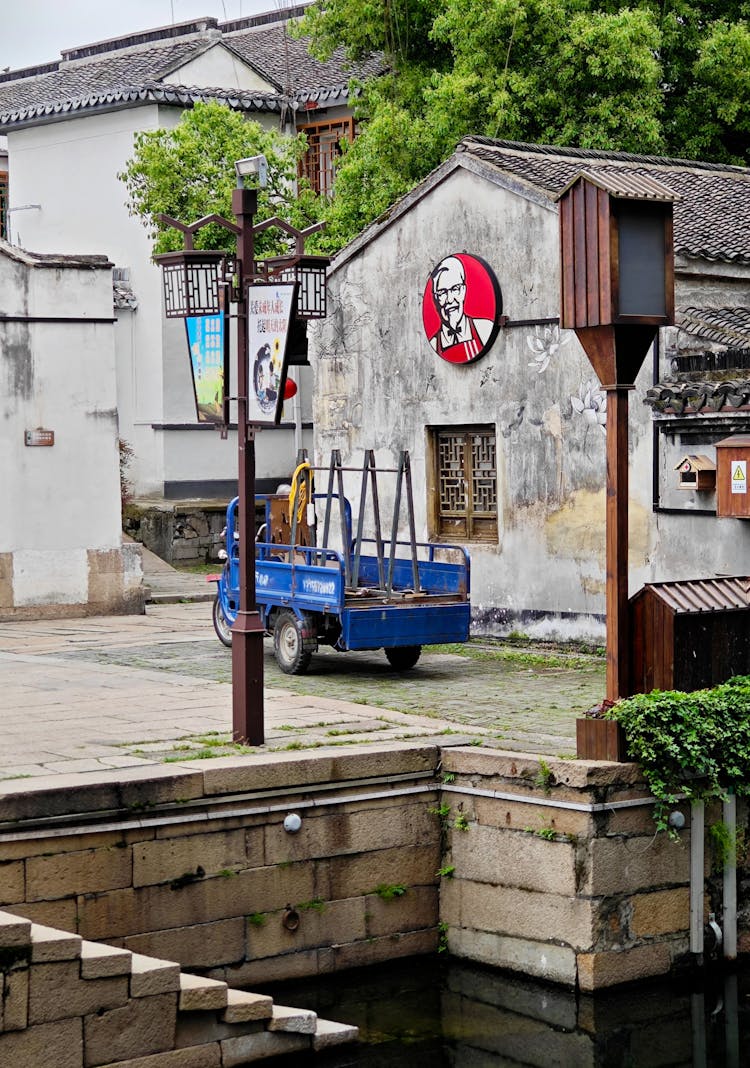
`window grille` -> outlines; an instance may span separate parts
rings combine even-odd
[[[437,537],[496,542],[498,531],[497,498],[496,444],[494,427],[466,427],[433,430],[434,480],[435,495],[434,533]]]
[[[307,177],[314,192],[322,195],[331,196],[333,192],[336,162],[341,153],[341,142],[346,139],[352,141],[354,137],[354,118],[347,118],[341,120],[307,125],[299,127],[300,132],[304,132],[308,142],[308,148],[300,163],[300,175]]]

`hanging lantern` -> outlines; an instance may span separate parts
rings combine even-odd
[[[152,258],[162,268],[166,315],[169,319],[218,314],[221,310],[220,295],[220,284],[224,276],[225,253],[218,251],[195,250],[191,249],[157,255]]]
[[[271,257],[262,261],[263,267],[269,277],[276,281],[298,282],[298,292],[295,310],[295,317],[302,320],[326,318],[326,271],[330,261],[329,256],[307,255],[294,256],[290,264],[290,256]]]

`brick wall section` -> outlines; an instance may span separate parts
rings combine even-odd
[[[169,960],[237,987],[318,974],[436,950],[441,943],[458,956],[589,990],[668,972],[688,954],[689,829],[677,844],[654,832],[651,805],[617,808],[618,802],[649,798],[636,766],[557,760],[471,748],[440,749],[432,744],[386,744],[202,761],[128,771],[128,778],[79,776],[54,786],[29,779],[0,783],[0,902],[9,912],[137,953]],[[283,830],[284,816],[293,810],[303,817],[296,836]],[[34,822],[60,816],[50,837]]]

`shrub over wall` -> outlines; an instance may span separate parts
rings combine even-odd
[[[630,756],[640,764],[645,778],[656,800],[655,818],[659,827],[665,830],[669,807],[680,793],[690,799],[720,798],[731,792],[740,795],[750,795],[750,676],[738,676],[712,689],[689,692],[655,690],[648,694],[640,694],[619,702],[607,714],[608,718],[617,720],[625,730]]]

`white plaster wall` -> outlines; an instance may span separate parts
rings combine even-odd
[[[135,132],[177,125],[181,112],[178,108],[150,105],[104,114],[90,115],[10,133],[9,140],[12,173],[11,206],[39,204],[37,208],[12,214],[13,240],[35,251],[105,253],[118,266],[130,268],[130,282],[138,302],[137,310],[119,313],[117,343],[120,434],[136,451],[129,472],[137,496],[159,496],[165,481],[231,478],[237,463],[226,464],[226,452],[213,448],[204,453],[205,436],[198,432],[189,448],[173,449],[165,439],[166,432],[154,430],[152,424],[195,422],[195,412],[181,323],[167,322],[163,313],[161,272],[151,261],[151,247],[145,227],[125,209],[126,189],[117,177],[132,154]],[[276,116],[258,116],[266,129],[277,121]],[[113,315],[111,294],[107,311],[100,314]],[[58,303],[66,304],[61,292]]]
[[[13,237],[35,251],[56,251],[73,254],[85,251],[106,254],[116,265],[130,268],[131,283],[138,299],[138,310],[133,315],[129,350],[119,347],[119,354],[134,362],[120,370],[120,378],[130,377],[132,386],[128,417],[123,413],[121,434],[135,449],[139,458],[132,471],[142,493],[157,489],[164,479],[162,453],[151,429],[151,422],[162,422],[161,309],[160,272],[151,262],[151,252],[146,230],[136,219],[130,217],[125,206],[126,189],[116,176],[132,153],[135,131],[156,128],[172,117],[161,113],[154,105],[109,114],[91,115],[9,134],[12,180],[11,205],[39,204],[42,208],[13,214]],[[111,297],[108,314],[113,315]]]
[[[379,464],[391,466],[402,447],[411,450],[418,537],[427,538],[425,458],[426,427],[488,423],[496,425],[499,529],[498,545],[470,544],[473,604],[477,610],[506,609],[516,615],[530,610],[554,615],[603,613],[605,577],[605,433],[571,402],[599,389],[596,376],[572,332],[563,331],[547,363],[538,359],[529,342],[544,333],[544,327],[505,327],[488,354],[474,364],[455,366],[439,359],[428,344],[421,323],[421,297],[431,268],[449,252],[465,251],[483,256],[496,271],[509,320],[550,317],[559,314],[558,225],[556,208],[519,195],[467,171],[457,171],[333,273],[330,282],[328,319],[312,331],[310,359],[315,369],[314,421],[316,461],[327,463],[332,448],[341,448],[344,462],[360,464],[364,448],[375,448]],[[630,593],[654,578],[707,577],[723,570],[746,574],[750,569],[745,526],[735,521],[700,522],[692,516],[655,516],[652,510],[652,415],[641,399],[652,380],[653,362],[649,353],[630,401]],[[359,479],[349,476],[348,493],[356,502]],[[583,623],[583,631],[600,633],[600,628]]]
[[[201,55],[165,76],[162,81],[169,84],[175,84],[188,87],[207,88],[219,87],[272,93],[278,90],[221,44],[218,43]]]
[[[120,550],[120,495],[113,326],[107,323],[0,323],[0,480],[4,505],[0,512],[0,553],[13,553],[13,587],[16,606],[86,603],[88,596],[88,550]],[[21,295],[17,313],[32,316],[58,315],[98,317],[111,307],[111,273],[108,269],[31,267],[14,261],[0,251],[0,292]],[[55,432],[53,447],[25,447],[23,432],[41,427]]]

